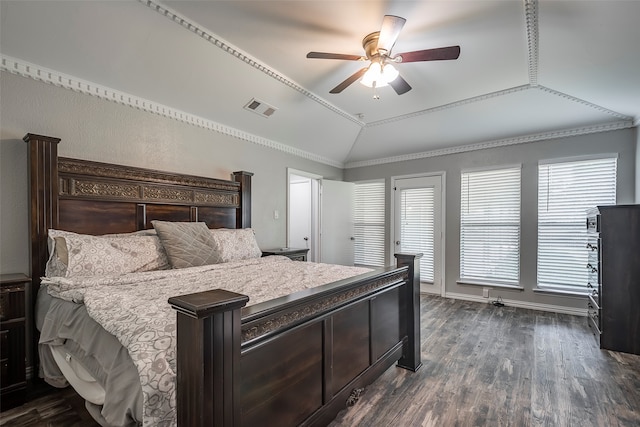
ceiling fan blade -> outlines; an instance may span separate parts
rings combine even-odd
[[[328,59],[351,60],[357,61],[367,59],[358,55],[340,54],[336,53],[314,52],[309,52],[306,56],[307,58]]]
[[[395,92],[399,95],[401,95],[407,92],[413,88],[399,75],[397,75],[399,76],[388,84],[395,90]]]
[[[450,46],[441,48],[429,49],[417,51],[401,53],[395,56],[395,58],[401,58],[401,63],[412,62],[425,61],[448,60],[458,59],[460,52],[460,46]]]
[[[385,15],[383,21],[379,35],[377,50],[384,49],[387,53],[391,51],[407,19],[392,15]]]
[[[345,89],[350,85],[356,81],[367,71],[368,67],[364,67],[356,72],[345,80],[330,91],[330,93],[335,94],[342,92]]]

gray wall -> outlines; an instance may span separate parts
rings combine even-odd
[[[337,180],[343,179],[343,171],[339,169],[139,110],[8,73],[3,71],[0,75],[0,189],[1,193],[0,216],[0,273],[29,272],[27,176],[27,146],[21,139],[27,132],[62,138],[58,150],[60,156],[127,165],[230,180],[230,173],[237,170],[254,172],[252,222],[259,245],[263,248],[286,246],[286,212],[287,166]],[[279,220],[273,220],[273,210],[280,210]]]
[[[0,195],[0,272],[28,272],[28,250],[27,152],[22,137],[28,132],[60,137],[59,153],[63,156],[227,179],[233,170],[246,170],[254,172],[252,221],[261,248],[280,247],[286,245],[286,168],[290,167],[339,180],[343,178],[342,170],[114,103],[3,72],[0,76]],[[536,196],[537,160],[578,155],[619,152],[618,203],[640,202],[640,133],[633,129],[588,135],[354,169],[344,170],[344,179],[351,181],[385,178],[388,186],[392,176],[441,171],[446,171],[446,253],[445,284],[447,292],[477,296],[481,294],[480,288],[455,284],[459,274],[459,178],[461,169],[518,163],[523,162],[523,181],[521,282],[526,287],[524,292],[500,291],[504,298],[542,304],[583,307],[583,302],[572,298],[534,294],[531,289],[535,286]],[[281,214],[279,220],[273,220],[273,212],[276,208]]]
[[[640,131],[637,126],[635,129],[636,133],[636,178],[635,182],[636,190],[635,200],[637,204],[640,204]]]
[[[456,284],[459,277],[460,173],[464,169],[522,164],[521,281],[524,291],[492,290],[490,296],[500,295],[505,299],[523,302],[523,307],[540,305],[585,308],[585,301],[578,298],[547,295],[533,292],[536,282],[537,204],[537,164],[539,160],[605,153],[618,153],[617,203],[633,203],[636,195],[636,152],[637,138],[635,129],[623,130],[529,143],[429,158],[420,159],[345,170],[345,181],[355,181],[385,178],[389,191],[391,177],[412,174],[446,171],[446,181],[445,270],[444,274],[446,293],[466,294],[471,299],[481,298],[482,287],[476,286]],[[387,200],[387,218],[390,218],[390,206]]]

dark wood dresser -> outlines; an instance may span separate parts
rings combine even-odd
[[[26,329],[26,290],[30,282],[30,278],[23,274],[1,274],[0,279],[0,367],[1,371],[0,386],[0,409],[5,410],[23,404],[25,399],[26,389],[25,359],[26,345],[25,339]]]
[[[640,205],[617,205],[615,206],[599,206],[587,212],[587,225],[589,260],[587,266],[589,273],[588,286],[590,290],[588,306],[588,322],[599,342],[600,348],[640,355]]]
[[[275,249],[268,249],[262,251],[262,256],[277,255],[285,256],[293,260],[300,261],[307,261],[307,254],[310,249],[304,248],[279,248]]]

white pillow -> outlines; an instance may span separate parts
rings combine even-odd
[[[158,237],[146,231],[133,233],[97,236],[87,235],[51,229],[48,233],[50,254],[45,273],[46,277],[77,277],[107,275],[120,275],[130,273],[166,269],[170,267],[166,254]]]
[[[216,242],[217,249],[219,256],[221,262],[225,262],[257,258],[262,257],[262,252],[259,247],[256,240],[254,231],[249,227],[244,229],[214,229],[210,230]]]

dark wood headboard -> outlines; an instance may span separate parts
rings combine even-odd
[[[57,146],[61,139],[38,135],[28,134],[23,139],[29,146],[30,223],[32,295],[34,304],[48,257],[47,240],[47,229],[57,229],[95,235],[130,232],[151,228],[151,220],[206,222],[210,228],[247,228],[251,226],[251,173],[242,171],[232,173],[232,181],[221,180],[104,163],[57,157]]]

